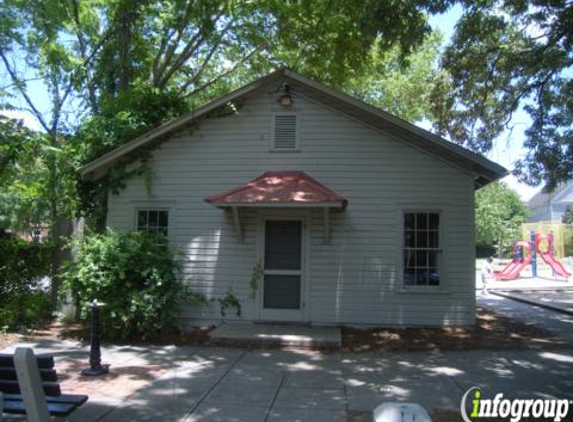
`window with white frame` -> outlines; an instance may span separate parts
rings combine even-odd
[[[297,114],[289,113],[281,113],[273,115],[273,136],[271,142],[271,149],[275,151],[297,151],[299,148],[299,123]]]
[[[145,232],[149,234],[157,236],[159,238],[163,236],[168,237],[169,221],[169,211],[164,209],[138,209],[137,214],[136,229],[139,231]]]
[[[440,220],[441,216],[440,212],[434,211],[404,211],[404,235],[403,264],[404,286],[439,286],[441,281],[440,266]]]

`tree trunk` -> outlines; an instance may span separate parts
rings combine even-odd
[[[73,225],[71,219],[65,217],[57,216],[54,221],[52,228],[51,238],[55,247],[52,253],[51,260],[51,304],[52,310],[57,310],[58,302],[61,284],[61,279],[59,274],[62,263],[72,258],[69,252],[65,247],[65,239],[73,234]]]
[[[105,192],[101,195],[99,207],[101,211],[99,212],[94,224],[94,229],[97,233],[101,233],[105,232],[106,228],[106,224],[108,208],[108,199],[109,191],[105,188]]]
[[[132,33],[135,16],[134,6],[127,3],[129,2],[124,2],[119,8],[117,18],[118,33],[117,38],[117,45],[119,57],[119,78],[118,89],[120,92],[124,92],[128,91],[131,77],[131,65],[130,48],[132,40]]]

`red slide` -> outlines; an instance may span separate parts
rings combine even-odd
[[[551,253],[547,252],[538,252],[538,254],[552,269],[555,274],[556,275],[567,279],[571,274],[564,268],[561,262],[558,261]]]
[[[531,248],[529,242],[523,241],[518,241],[514,246],[513,251],[513,255],[516,256],[518,255],[518,249],[521,248],[522,257],[525,252],[527,252],[527,256],[521,260],[514,258],[504,269],[494,275],[497,280],[512,280],[518,277],[520,273],[527,265],[531,264],[532,259],[531,256]]]
[[[525,260],[519,260],[515,258],[502,270],[494,275],[497,280],[512,280],[518,277],[520,273],[527,265],[531,264],[532,259],[529,255]]]

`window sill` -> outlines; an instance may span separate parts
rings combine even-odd
[[[451,294],[451,292],[443,288],[435,287],[402,287],[401,289],[395,290],[395,293],[402,294],[408,294],[429,295],[438,295],[446,296]]]

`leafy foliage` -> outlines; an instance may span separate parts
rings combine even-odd
[[[475,198],[476,240],[479,247],[490,246],[495,246],[500,255],[510,250],[514,241],[519,239],[521,225],[528,216],[528,211],[517,193],[502,182],[496,182],[477,191]]]
[[[435,128],[442,134],[477,151],[486,152],[492,149],[494,140],[506,129],[511,129],[512,116],[521,109],[530,116],[532,122],[527,129],[524,145],[529,153],[518,163],[517,170],[523,180],[536,184],[545,179],[551,185],[573,177],[573,107],[571,101],[573,90],[573,4],[567,0],[503,1],[488,0],[479,2],[464,2],[464,12],[456,27],[454,36],[444,55],[442,65],[449,74],[435,89],[433,96],[435,113],[438,121]]]
[[[35,326],[39,325],[50,317],[49,298],[42,288],[42,279],[50,274],[50,259],[53,247],[49,245],[36,243],[29,243],[19,239],[5,238],[0,240],[0,329],[5,328],[12,330]]]
[[[0,303],[5,300],[10,296],[28,292],[35,289],[39,288],[39,281],[50,273],[50,256],[53,247],[51,245],[36,243],[30,243],[20,239],[5,238],[0,240]]]
[[[562,217],[562,223],[567,224],[573,224],[573,207],[569,206],[567,206],[566,210],[563,216]]]
[[[253,267],[250,280],[249,281],[249,297],[254,300],[256,297],[259,286],[263,276],[263,270],[259,261]]]
[[[40,158],[45,152],[41,137],[24,127],[23,123],[0,115],[0,183],[2,187],[0,191],[0,230],[22,231],[34,226],[40,225],[45,220],[47,204],[47,198],[44,191],[45,186],[43,182],[46,172]]]
[[[0,305],[0,331],[23,331],[40,327],[45,323],[51,319],[52,314],[49,294],[45,291],[41,290],[35,290],[27,293],[11,296]]]
[[[222,318],[226,317],[227,311],[229,309],[235,309],[235,315],[240,318],[242,310],[240,301],[234,294],[231,288],[229,288],[224,296],[216,299],[219,303],[220,307],[220,311]]]
[[[154,339],[174,333],[178,330],[178,317],[181,306],[186,299],[186,288],[176,275],[178,268],[173,251],[166,247],[157,245],[157,238],[138,232],[116,232],[111,230],[103,234],[92,234],[74,243],[73,247],[76,252],[76,262],[67,266],[63,276],[65,287],[72,291],[79,308],[81,321],[88,322],[90,314],[89,303],[95,299],[106,304],[101,313],[103,337],[109,339]]]
[[[83,165],[152,129],[175,118],[187,111],[187,105],[184,99],[173,90],[161,91],[146,84],[138,84],[128,93],[121,93],[116,97],[108,97],[102,100],[99,113],[86,120],[80,127],[75,136],[70,139],[67,150],[75,153],[76,166]],[[128,169],[127,165],[139,160],[145,161],[151,157],[149,148],[138,152],[110,171],[105,177],[95,181],[77,180],[77,187],[80,213],[92,219],[101,228],[105,219],[105,210],[108,192],[116,192],[123,188],[126,181],[131,177],[142,174],[147,170],[145,165]]]
[[[379,48],[377,40],[363,62],[364,69],[348,79],[342,88],[353,96],[360,98],[369,103],[413,123],[426,119],[430,121],[434,120],[431,94],[435,85],[439,83],[444,76],[437,66],[442,40],[442,36],[438,33],[431,33],[420,46],[414,48],[409,56],[403,57],[399,48],[395,47],[387,51]]]

